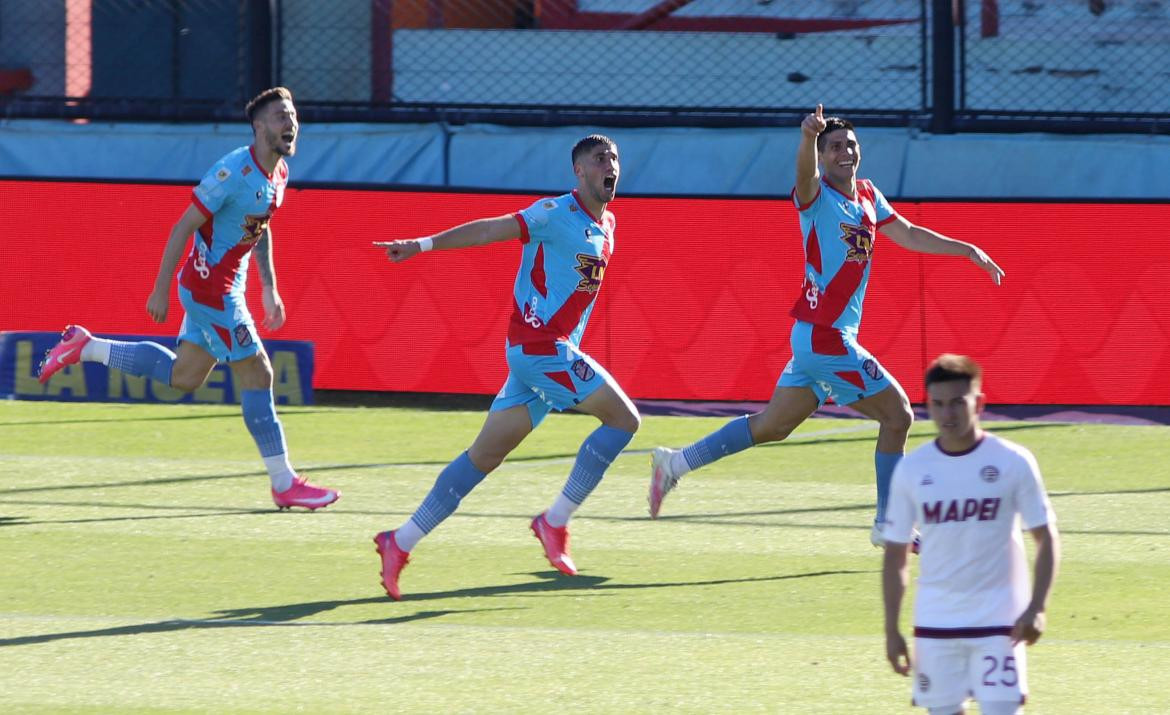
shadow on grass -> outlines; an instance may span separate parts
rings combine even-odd
[[[265,620],[261,618],[241,618],[233,620],[216,618],[191,620],[179,619],[87,630],[24,636],[0,639],[0,647],[5,647],[38,644],[63,640],[83,638],[127,636],[195,630],[249,627],[336,627],[362,625],[390,625],[431,619],[453,614],[512,609],[455,609],[424,611],[406,615],[351,623],[299,623],[292,620],[301,616],[290,615],[298,608],[315,604],[299,604],[271,609],[243,609],[243,612],[263,612],[284,610],[286,617],[278,620]],[[385,602],[389,600],[384,597],[333,602],[321,602],[342,605]]]
[[[31,645],[70,639],[127,636],[195,630],[248,627],[345,627],[375,625],[391,625],[438,618],[449,615],[523,609],[516,607],[428,610],[406,615],[352,622],[298,622],[304,618],[346,606],[383,604],[395,608],[395,603],[384,596],[345,600],[328,600],[216,611],[218,617],[206,619],[177,619],[104,628],[23,636],[0,639],[0,647]],[[756,583],[839,575],[873,573],[877,571],[849,570],[825,571],[773,576],[651,583],[607,583],[610,577],[583,575],[569,577],[552,570],[530,573],[536,580],[524,583],[450,590],[404,595],[404,602],[444,599],[572,592],[598,592],[666,588],[714,586],[745,583]]]

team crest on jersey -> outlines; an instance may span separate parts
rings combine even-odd
[[[593,293],[598,291],[604,275],[606,263],[603,258],[587,254],[577,254],[578,264],[575,269],[582,277],[575,290]]]
[[[872,380],[881,380],[884,376],[877,362],[871,358],[866,358],[862,364],[862,368]]]
[[[241,176],[246,176],[251,173],[252,169],[250,165],[246,165],[242,168],[241,172]]]
[[[569,206],[569,210],[572,214],[578,211],[576,204],[570,204]]]
[[[271,216],[270,214],[261,214],[259,215],[249,215],[245,216],[245,221],[241,226],[243,233],[239,243],[248,245],[257,243],[264,235],[267,230]]]
[[[215,176],[218,181],[223,182],[231,175],[231,171],[225,166],[217,171]]]
[[[1000,473],[999,469],[992,465],[984,466],[980,471],[980,476],[985,482],[992,483],[998,480]]]
[[[234,333],[237,344],[241,347],[246,347],[252,344],[253,340],[247,325],[241,324],[234,327]]]
[[[849,246],[845,259],[848,262],[864,263],[869,261],[872,254],[874,240],[873,233],[869,227],[850,224],[842,222],[840,226],[842,232],[840,238]]]
[[[596,374],[594,369],[583,359],[578,359],[572,364],[571,368],[575,375],[581,380],[586,382],[592,379]]]

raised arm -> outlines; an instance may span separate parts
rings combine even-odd
[[[194,204],[190,204],[173,227],[164,250],[154,287],[148,299],[146,308],[149,315],[158,323],[165,322],[169,309],[170,286],[177,266],[182,257],[189,238],[207,220],[205,216]]]
[[[897,244],[909,250],[923,253],[944,255],[965,256],[986,272],[998,286],[1005,273],[986,253],[973,244],[950,238],[927,228],[912,224],[900,215],[895,215],[894,220],[882,226],[880,230]]]
[[[385,249],[389,259],[394,262],[401,262],[427,250],[447,250],[482,245],[500,241],[518,238],[520,234],[520,225],[514,214],[506,214],[498,217],[475,220],[446,230],[428,237],[390,241],[374,241],[373,245]]]
[[[1046,605],[1058,569],[1060,558],[1060,538],[1054,524],[1050,523],[1030,530],[1036,544],[1032,599],[1012,628],[1012,643],[1024,642],[1028,645],[1034,644],[1040,637],[1046,626]]]
[[[796,157],[795,190],[797,198],[802,205],[812,201],[818,189],[820,176],[818,164],[818,152],[816,140],[818,136],[827,126],[823,114],[823,104],[818,104],[814,112],[806,115],[801,124],[801,138]]]

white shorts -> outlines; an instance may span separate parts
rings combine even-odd
[[[913,704],[924,707],[941,707],[965,702],[971,696],[980,703],[997,702],[1023,703],[1027,692],[1025,644],[1021,643],[1013,647],[1009,636],[998,635],[976,638],[915,638]]]

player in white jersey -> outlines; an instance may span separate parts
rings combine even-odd
[[[884,530],[886,545],[883,573],[887,657],[896,673],[914,676],[913,702],[935,715],[963,713],[968,697],[974,697],[985,715],[1020,714],[1027,692],[1025,645],[1036,643],[1045,628],[1045,610],[1061,553],[1054,515],[1035,458],[1026,448],[982,430],[978,416],[984,404],[981,367],[968,357],[944,353],[931,364],[925,375],[929,412],[939,431],[938,438],[907,455],[894,471]],[[920,571],[914,609],[915,654],[912,660],[898,622],[908,579],[907,555],[915,526],[921,532]],[[1021,526],[1036,540],[1035,566],[1030,590]]]
[[[513,296],[513,312],[508,331],[505,354],[510,373],[492,405],[483,427],[471,446],[443,469],[420,506],[398,529],[378,533],[374,539],[381,560],[383,588],[392,599],[400,600],[399,576],[416,544],[456,510],[460,502],[553,410],[571,409],[598,417],[602,424],[584,440],[563,489],[548,509],[532,519],[530,526],[551,565],[568,576],[578,573],[569,553],[567,523],[638,429],[641,416],[615,380],[593,359],[580,350],[579,344],[613,250],[615,218],[606,208],[615,197],[620,168],[616,143],[602,135],[590,135],[577,142],[570,154],[578,188],[568,194],[540,200],[517,213],[473,221],[421,239],[375,242],[396,263],[430,250],[463,248],[518,238],[523,245]]]

